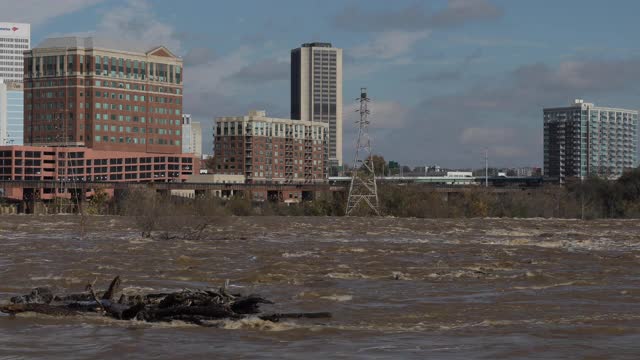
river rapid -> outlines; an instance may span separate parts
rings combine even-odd
[[[134,220],[117,217],[89,217],[81,227],[79,216],[0,216],[0,302],[39,286],[49,286],[57,293],[82,292],[86,284],[97,279],[96,286],[104,289],[112,278],[120,274],[124,293],[147,292],[221,286],[228,278],[233,290],[264,295],[276,304],[263,306],[264,312],[332,312],[332,319],[295,320],[276,323],[255,319],[222,322],[214,329],[178,322],[155,324],[116,321],[91,316],[67,318],[30,314],[0,315],[0,359],[99,359],[122,358],[151,359],[244,358],[261,359],[387,359],[544,359],[577,358],[600,359],[640,359],[640,221],[610,221],[474,219],[426,219],[298,217],[208,217],[209,226],[200,239],[143,239]]]

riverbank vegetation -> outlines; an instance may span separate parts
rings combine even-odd
[[[446,218],[471,217],[545,217],[589,219],[602,218],[640,218],[640,170],[635,170],[626,173],[616,181],[610,181],[594,177],[583,181],[573,180],[562,186],[556,185],[505,192],[486,190],[480,187],[476,190],[460,193],[443,194],[436,190],[418,186],[396,187],[392,189],[388,187],[381,187],[381,205],[386,214],[403,217]]]
[[[520,218],[544,217],[588,219],[607,218],[640,218],[640,170],[634,170],[613,181],[596,178],[589,178],[582,181],[569,181],[564,186],[548,185],[540,188],[504,189],[477,187],[467,188],[463,191],[449,192],[444,189],[417,184],[409,185],[379,185],[380,208],[384,216],[431,218],[511,217]],[[112,214],[136,217],[144,229],[175,226],[182,216],[343,216],[346,203],[346,193],[320,193],[314,200],[290,204],[267,201],[254,202],[247,196],[235,196],[229,199],[210,197],[190,199],[172,196],[163,196],[151,190],[136,190],[116,199],[110,199],[102,193],[98,194],[85,205],[85,214]]]

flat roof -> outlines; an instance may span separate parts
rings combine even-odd
[[[331,48],[332,46],[332,44],[327,42],[312,42],[310,43],[306,43],[302,44],[302,47],[322,47]]]
[[[619,112],[638,113],[638,110],[627,109],[602,106],[598,106],[592,103],[582,102],[577,103],[573,103],[569,105],[565,106],[544,108],[543,107],[543,111],[551,111],[574,110],[580,110],[584,108],[587,108],[591,110],[609,111],[614,112]]]
[[[217,117],[214,122],[231,122],[252,121],[277,122],[289,124],[294,125],[301,124],[299,125],[329,127],[328,123],[316,121],[310,121],[293,119],[269,117],[266,115],[266,111],[261,110],[259,111],[254,110],[250,111],[248,115],[238,116],[229,116]]]

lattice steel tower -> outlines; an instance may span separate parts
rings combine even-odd
[[[351,215],[362,206],[368,206],[368,211],[376,215],[380,215],[374,167],[371,148],[371,139],[368,132],[368,127],[370,123],[367,116],[371,113],[368,109],[368,103],[370,100],[367,96],[367,92],[366,88],[361,88],[361,95],[359,99],[360,103],[360,108],[358,111],[360,114],[358,138],[355,155],[353,172],[347,204],[346,213],[347,217]]]

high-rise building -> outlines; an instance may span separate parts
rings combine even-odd
[[[0,79],[0,145],[23,145],[23,104],[24,100],[23,83],[16,81],[3,83]]]
[[[73,37],[47,39],[37,47],[25,53],[24,73],[25,77],[25,144],[41,146],[84,146],[98,150],[180,154],[182,149],[181,143],[183,82],[183,61],[162,45],[143,52],[108,39]]]
[[[201,126],[200,122],[193,122],[190,114],[183,114],[182,125],[182,153],[191,153],[195,154],[198,158],[202,157],[202,133]]]
[[[569,107],[544,108],[544,173],[546,177],[557,179],[562,183],[568,178],[583,178],[592,175],[613,179],[618,177],[627,169],[634,168],[637,164],[638,128],[638,111],[617,108],[599,107],[581,100],[576,100]]]
[[[246,116],[217,118],[214,129],[215,148],[214,167],[215,174],[244,175],[247,182],[278,182],[283,183],[300,182],[309,183],[326,181],[327,142],[329,126],[326,122],[314,122],[303,120],[280,119],[267,117],[265,111],[252,111]]]
[[[333,47],[330,43],[307,43],[291,51],[291,119],[318,122],[329,123],[329,161],[332,166],[337,165],[341,166],[343,162],[342,145],[343,116],[342,109],[343,98],[342,87],[342,49]]]
[[[200,122],[192,122],[192,127],[191,146],[190,146],[194,153],[198,158],[202,158],[202,130]]]
[[[30,24],[5,22],[0,22],[0,80],[9,81],[22,81],[23,77],[23,52],[30,49]]]

